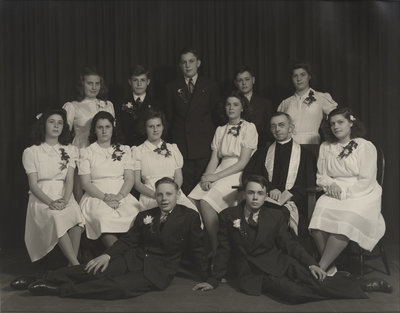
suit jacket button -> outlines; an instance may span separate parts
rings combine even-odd
[[[149,254],[145,254],[145,257],[149,256],[147,255]]]

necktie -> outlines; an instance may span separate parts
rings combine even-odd
[[[169,212],[167,213],[163,213],[162,211],[160,219],[160,231],[162,230],[166,222]]]
[[[193,80],[194,79],[190,78],[188,83],[188,87],[190,94],[193,94],[194,90],[194,87]]]
[[[142,102],[142,101],[140,97],[139,96],[136,100],[136,102],[139,106]]]
[[[257,222],[255,221],[253,217],[253,213],[250,213],[250,214],[248,218],[248,223],[250,227],[255,228],[258,226]]]

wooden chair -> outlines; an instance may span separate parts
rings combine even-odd
[[[351,241],[346,249],[348,259],[349,263],[351,257],[357,257],[359,261],[359,267],[360,277],[362,277],[366,274],[365,270],[366,264],[365,262],[372,259],[380,258],[384,266],[385,271],[375,268],[369,265],[370,271],[380,271],[386,274],[386,275],[390,275],[390,270],[387,258],[383,244],[382,239],[381,239],[376,246],[372,252],[363,249],[356,243]],[[307,189],[308,197],[308,214],[310,220],[314,210],[317,198],[322,192],[322,188],[317,186]],[[379,184],[383,187],[384,176],[385,168],[385,160],[383,150],[377,146],[377,180]]]

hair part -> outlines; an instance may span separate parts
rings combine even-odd
[[[337,108],[331,111],[322,125],[322,131],[324,135],[325,140],[332,143],[338,141],[337,137],[333,133],[331,129],[330,121],[332,117],[337,115],[341,115],[353,124],[351,128],[351,132],[350,137],[351,139],[356,138],[365,138],[367,132],[365,127],[358,117],[355,116],[352,110],[348,107],[343,107],[341,108]]]
[[[82,69],[82,70],[79,75],[79,78],[76,85],[77,93],[76,99],[77,101],[81,101],[85,99],[84,84],[85,77],[88,76],[92,75],[97,76],[100,78],[100,89],[98,94],[96,98],[101,100],[105,100],[107,99],[108,89],[105,84],[104,79],[99,73],[95,67],[87,66]]]
[[[58,138],[58,142],[63,145],[68,145],[72,140],[71,134],[67,120],[67,114],[65,110],[61,108],[57,107],[48,107],[45,111],[35,123],[34,123],[31,134],[31,140],[34,145],[39,145],[45,141],[46,135],[46,127],[47,119],[52,115],[58,115],[62,117],[63,121],[63,128],[61,133]]]
[[[96,142],[98,138],[97,139],[96,130],[96,125],[99,120],[104,119],[108,120],[111,123],[112,127],[112,131],[111,144],[113,145],[117,144],[119,140],[117,132],[115,123],[115,119],[112,115],[112,114],[106,111],[99,111],[93,118],[91,122],[90,130],[88,140],[90,144]]]
[[[176,191],[180,190],[177,184],[172,178],[168,177],[163,177],[155,182],[155,188],[157,189],[159,185],[164,184],[169,184],[173,185]]]
[[[251,175],[246,176],[243,180],[241,189],[244,190],[246,189],[248,184],[251,182],[252,182],[256,183],[260,185],[268,191],[269,189],[269,184],[268,180],[264,177],[260,175],[251,174]]]
[[[287,113],[286,112],[276,111],[278,112],[274,112],[271,116],[270,120],[271,122],[272,118],[279,116],[284,116],[288,119],[289,123],[289,124],[293,129],[293,130],[295,129],[295,125],[293,120],[291,116]]]

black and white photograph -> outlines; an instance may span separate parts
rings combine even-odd
[[[2,204],[0,210],[0,313],[124,313],[179,313],[322,312],[327,313],[400,312],[399,153],[400,1],[247,0],[0,0],[0,145],[0,181]]]

